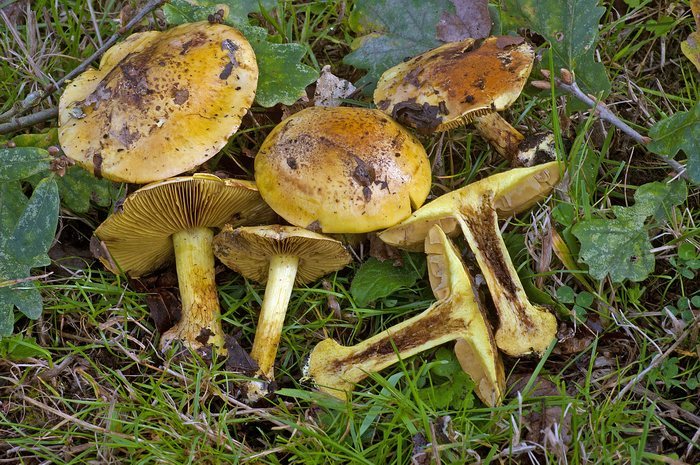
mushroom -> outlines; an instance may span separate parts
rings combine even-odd
[[[556,334],[556,318],[544,308],[533,305],[529,302],[502,238],[498,224],[498,216],[508,216],[525,210],[548,194],[561,177],[558,161],[545,164],[527,168],[517,168],[491,176],[444,195],[423,206],[405,221],[380,233],[379,238],[389,245],[411,250],[417,250],[433,225],[438,223],[448,235],[462,232],[475,256],[484,276],[498,314],[500,323],[495,336],[498,348],[513,356],[544,352]]]
[[[261,194],[267,203],[290,224],[327,233],[363,233],[386,228],[406,218],[425,201],[431,186],[431,171],[425,150],[416,138],[386,115],[376,110],[340,107],[336,108],[312,107],[301,111],[281,122],[265,139],[255,159],[255,179]]]
[[[553,138],[549,135],[540,135],[528,140],[497,113],[510,107],[519,96],[529,76],[534,59],[534,50],[521,37],[501,36],[482,40],[468,39],[443,45],[390,68],[381,76],[374,94],[374,101],[378,108],[390,115],[401,123],[425,133],[447,130],[473,122],[478,133],[483,137],[502,155],[512,163],[530,166],[554,158]]]
[[[351,258],[342,243],[329,237],[299,227],[272,225],[256,227],[239,227],[226,226],[214,239],[214,253],[225,265],[249,279],[266,284],[265,293],[255,334],[251,356],[259,366],[257,375],[263,377],[266,381],[248,384],[248,398],[253,401],[267,394],[269,381],[274,380],[274,363],[283,327],[286,312],[294,284],[300,285],[312,282],[329,273],[341,269],[350,262]]]
[[[99,68],[86,71],[68,85],[59,102],[59,141],[66,155],[97,176],[120,182],[144,183],[165,179],[195,168],[216,154],[240,125],[241,119],[254,100],[258,74],[256,59],[251,46],[239,31],[226,25],[201,22],[181,25],[164,32],[153,31],[134,34],[108,50],[102,57]]]
[[[340,398],[344,398],[354,385],[372,373],[377,372],[403,359],[456,339],[455,351],[462,368],[474,379],[477,396],[487,405],[496,406],[503,396],[505,382],[503,366],[495,344],[491,330],[472,285],[472,278],[466,270],[457,250],[438,225],[434,225],[427,234],[425,244],[430,282],[437,301],[422,313],[392,327],[382,333],[353,346],[342,346],[332,339],[325,339],[313,349],[305,369],[305,376],[310,377],[320,389]]]
[[[180,321],[161,336],[161,348],[166,349],[174,341],[179,340],[186,346],[196,350],[211,345],[224,354],[224,337],[220,319],[220,309],[214,275],[214,259],[212,247],[213,228],[221,228],[226,222],[238,225],[271,222],[276,214],[263,202],[253,182],[230,179],[221,179],[211,174],[196,174],[191,177],[178,177],[150,184],[133,193],[126,199],[118,212],[113,214],[95,230],[95,236],[104,243],[110,256],[100,259],[109,270],[115,273],[123,271],[133,277],[142,276],[168,263],[175,256],[182,306]]]

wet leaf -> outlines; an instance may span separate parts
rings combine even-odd
[[[463,40],[467,38],[479,39],[488,37],[490,34],[492,23],[489,12],[488,4],[488,0],[450,0],[454,5],[456,13],[443,12],[437,26],[437,38],[442,41],[447,42],[454,42]]]
[[[265,29],[249,25],[247,15],[252,12],[260,12],[258,2],[248,0],[241,2],[237,0],[214,1],[210,0],[172,0],[163,8],[167,22],[172,25],[205,20],[219,11],[224,4],[227,10],[222,18],[225,23],[238,28],[246,37],[254,50],[258,64],[259,71],[258,86],[256,94],[256,102],[263,107],[271,107],[279,103],[290,105],[305,94],[305,88],[318,79],[318,72],[313,68],[300,63],[307,51],[302,45],[294,43],[280,44],[269,42]],[[260,3],[266,10],[271,8],[277,3],[272,0],[265,0]]]
[[[379,78],[384,71],[404,60],[441,45],[436,34],[436,28],[442,12],[454,12],[454,6],[447,0],[358,0],[349,18],[351,29],[361,35],[352,44],[353,52],[345,56],[343,62],[359,69],[367,70],[367,74],[354,85],[366,92],[373,91]]]
[[[0,182],[14,181],[28,178],[33,175],[49,169],[49,165],[50,157],[47,151],[36,147],[19,147],[15,148],[10,148],[0,149]]]
[[[600,19],[605,12],[605,7],[598,6],[598,0],[505,0],[503,14],[508,16],[517,25],[528,29],[542,36],[549,42],[555,69],[566,68],[575,72],[577,84],[587,93],[608,95],[610,89],[610,84],[603,64],[595,61],[594,52],[598,37],[598,27]],[[543,66],[548,68],[548,57],[543,57]]]
[[[677,113],[670,117],[656,123],[648,132],[653,141],[647,145],[648,149],[658,154],[674,158],[682,150],[687,157],[686,168],[689,177],[695,184],[700,184],[700,103],[697,103],[691,110]]]
[[[410,266],[409,261],[405,261],[404,266],[397,267],[390,261],[380,261],[374,258],[369,258],[360,268],[357,272],[351,284],[350,292],[358,306],[363,307],[376,300],[388,296],[402,288],[409,288],[414,285],[421,276],[415,269]]]
[[[31,268],[48,265],[50,261],[47,252],[54,238],[58,220],[59,204],[58,188],[53,177],[49,177],[38,183],[29,201],[24,196],[18,183],[3,183],[2,190],[3,200],[9,199],[20,204],[23,208],[12,207],[2,206],[0,238],[0,335],[6,335],[11,333],[14,320],[12,309],[16,307],[29,318],[36,319],[41,314],[42,306],[41,296],[33,281],[29,280]]]
[[[685,186],[679,187],[680,180],[671,184],[658,182],[641,186],[635,194],[635,205],[629,207],[613,206],[612,210],[617,218],[613,219],[596,218],[581,221],[571,229],[581,244],[580,257],[589,267],[590,275],[597,279],[603,279],[608,276],[615,282],[621,282],[627,279],[634,281],[642,281],[653,271],[655,263],[648,231],[651,225],[645,223],[649,216],[659,219],[665,217],[665,212],[682,202],[686,197],[680,193],[685,191]]]
[[[681,42],[681,49],[684,54],[696,67],[699,72],[700,70],[700,0],[690,0],[690,5],[696,25],[696,31],[692,32],[685,41]]]

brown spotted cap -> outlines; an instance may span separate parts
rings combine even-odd
[[[499,36],[482,40],[468,39],[458,42],[448,43],[415,57],[388,70],[381,76],[374,94],[374,101],[378,108],[390,115],[402,124],[415,128],[422,132],[445,131],[471,122],[475,117],[494,111],[500,111],[510,106],[520,94],[530,73],[534,59],[534,51],[521,37]]]
[[[382,112],[375,110],[342,107],[336,108],[311,107],[295,114],[280,123],[267,137],[255,159],[255,179],[261,194],[267,203],[288,222],[294,225],[328,233],[362,233],[386,228],[406,218],[425,201],[431,186],[431,174],[429,162],[424,148],[415,137]]]
[[[331,272],[336,271],[344,267],[351,261],[351,257],[341,242],[326,236],[299,227],[274,225],[254,227],[236,227],[228,224],[214,239],[214,253],[225,265],[249,279],[263,283],[267,281],[270,259],[277,255],[291,255],[299,258],[299,262],[295,282],[300,285],[312,282]]]
[[[102,58],[99,69],[85,71],[67,87],[59,102],[59,141],[66,155],[94,174],[114,181],[144,183],[165,179],[195,168],[217,153],[240,125],[241,119],[253,102],[257,85],[258,69],[254,53],[250,45],[239,31],[226,25],[200,22],[181,25],[164,32],[154,31],[134,34],[108,50]]]
[[[149,184],[130,195],[124,202],[120,211],[112,215],[96,229],[95,234],[105,245],[112,257],[101,259],[107,268],[116,273],[120,269],[133,277],[138,277],[156,269],[170,261],[174,253],[171,237],[176,232],[196,227],[220,228],[227,223],[236,225],[259,224],[273,221],[276,215],[263,201],[253,182],[230,179],[221,179],[211,174],[196,174],[191,177],[179,177]]]

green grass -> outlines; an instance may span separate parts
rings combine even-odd
[[[683,329],[698,322],[698,309],[688,302],[698,294],[697,277],[687,277],[677,248],[684,240],[697,247],[700,240],[697,189],[674,211],[669,222],[653,230],[657,266],[644,282],[619,284],[592,279],[583,268],[569,269],[555,257],[540,257],[552,222],[575,255],[578,245],[557,220],[557,211],[569,210],[579,219],[616,205],[631,205],[637,186],[666,178],[667,166],[586,113],[565,114],[563,98],[528,89],[506,116],[524,130],[560,128],[562,154],[569,172],[568,189],[508,223],[506,242],[534,301],[550,305],[563,285],[596,296],[576,320],[569,305],[556,306],[561,324],[560,343],[543,358],[506,359],[509,386],[520,385],[520,396],[513,388],[501,407],[487,409],[474,397],[471,384],[456,371],[450,346],[431,350],[371,376],[357,388],[348,403],[320,394],[300,378],[304,361],[316,343],[329,336],[350,346],[428,307],[432,301],[427,278],[366,308],[357,308],[349,289],[359,263],[326,278],[329,284],[294,289],[277,360],[278,397],[251,407],[238,397],[243,376],[226,370],[224,361],[161,354],[157,349],[158,335],[144,297],[126,279],[103,271],[100,263],[86,258],[79,268],[48,267],[54,274],[40,281],[46,309],[37,322],[18,318],[15,335],[0,343],[0,463],[153,463],[380,464],[543,463],[594,464],[700,463],[700,360],[698,332]],[[681,54],[679,43],[691,31],[692,20],[682,4],[665,1],[643,3],[620,16],[607,3],[598,51],[614,86],[607,102],[618,115],[642,132],[660,119],[688,109],[700,96],[697,71]],[[0,19],[0,112],[73,69],[103,40],[117,30],[122,1],[93,2],[95,23],[86,0],[58,2],[32,1],[29,16],[8,26]],[[362,73],[340,63],[355,36],[347,24],[352,2],[335,0],[326,2],[280,2],[278,8],[256,18],[280,42],[300,42],[308,49],[304,62],[319,69],[328,63],[339,76],[355,81]],[[501,159],[467,128],[422,139],[432,159],[441,156],[444,169],[435,179],[434,196],[505,168]],[[264,288],[222,268],[217,276],[225,330],[249,350]],[[256,124],[249,121],[221,154],[208,163],[207,168],[252,173],[250,158],[280,116],[267,109],[253,108]],[[96,208],[81,217],[64,210],[59,240],[86,251],[91,228],[105,218],[109,210]],[[342,307],[340,319],[328,306],[331,297]],[[159,15],[153,16],[142,27],[162,26]],[[664,34],[653,28],[660,20],[672,25]],[[44,102],[46,108],[57,105],[57,95]],[[668,350],[682,334],[686,339],[672,351]],[[32,132],[56,125],[49,121]]]

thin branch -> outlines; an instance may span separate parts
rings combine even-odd
[[[557,88],[572,95],[593,109],[600,118],[619,128],[623,132],[639,143],[645,145],[651,141],[650,137],[643,136],[620,119],[613,113],[608,108],[604,103],[592,96],[586,94],[580,89],[575,80],[572,73],[566,69],[561,69],[561,78],[554,77],[553,82]],[[538,88],[550,89],[550,81],[535,81],[531,84]],[[550,78],[548,70],[543,70],[542,73],[546,78]]]
[[[100,47],[96,51],[73,70],[55,83],[49,85],[44,89],[30,93],[25,99],[17,103],[8,111],[0,115],[0,123],[4,123],[24,114],[63,86],[68,81],[74,78],[83,72],[108,49],[113,45],[129,30],[139,23],[146,16],[165,2],[167,0],[149,0],[145,6],[124,26],[122,27],[114,34]]]
[[[560,78],[553,77],[552,81],[557,89],[561,90],[575,97],[587,105],[603,120],[613,125],[637,142],[643,145],[648,144],[653,139],[642,135],[624,122],[611,111],[605,103],[595,98],[594,96],[585,94],[576,83],[572,72],[564,68],[560,70]],[[659,155],[656,156],[669,166],[681,176],[685,179],[689,179],[684,166],[675,160]],[[550,81],[539,80],[531,82],[533,86],[540,89],[550,89],[551,85]],[[551,74],[546,70],[541,70],[543,76],[549,79]]]
[[[16,132],[20,130],[49,120],[54,119],[58,116],[58,109],[54,107],[49,109],[39,111],[27,116],[13,118],[8,122],[0,124],[0,135]]]

